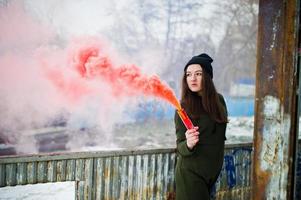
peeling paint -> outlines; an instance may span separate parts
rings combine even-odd
[[[263,114],[265,118],[270,118],[277,117],[279,115],[279,111],[280,103],[279,99],[276,98],[272,96],[265,96],[264,99],[264,107],[263,112],[264,112]]]
[[[280,99],[270,96],[265,96],[264,101],[263,118],[264,122],[262,138],[263,142],[260,157],[261,159],[260,166],[263,171],[268,171],[271,175],[267,186],[266,193],[266,197],[269,199],[286,199],[286,191],[288,171],[289,168],[287,164],[288,156],[287,158],[288,146],[289,131],[290,123],[290,117],[288,114],[284,114],[283,108],[280,103]]]
[[[271,50],[275,47],[276,35],[278,31],[279,27],[278,29],[278,23],[279,25],[278,19],[279,19],[281,15],[281,11],[279,10],[275,18],[275,21],[273,22],[272,35],[272,40],[269,50]]]
[[[297,140],[296,135],[298,107],[296,95],[299,85],[299,78],[296,73],[296,51],[298,46],[299,20],[300,15],[299,10],[299,1],[269,0],[259,0],[258,28],[257,54],[256,75],[256,96],[259,100],[255,102],[254,135],[254,151],[252,171],[252,199],[273,199],[277,200],[288,199],[293,199],[294,189],[299,190],[294,184],[296,177],[294,173],[294,169],[296,145]]]

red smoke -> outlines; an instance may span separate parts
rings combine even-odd
[[[88,82],[93,80],[106,82],[111,88],[110,88],[114,97],[141,95],[154,96],[162,99],[172,104],[175,108],[179,109],[180,105],[172,89],[166,84],[162,82],[158,76],[154,75],[150,76],[144,75],[136,65],[129,65],[125,64],[118,67],[102,49],[100,46],[95,43],[90,43],[72,49],[72,52],[70,56],[69,62],[72,71],[77,73],[80,76],[76,78],[66,78],[62,72],[55,70],[48,71],[47,75],[57,87],[63,92],[68,94],[72,97],[71,100],[75,100],[88,93],[101,92],[103,91],[97,91],[89,86]]]

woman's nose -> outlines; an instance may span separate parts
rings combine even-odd
[[[192,80],[196,80],[196,74],[193,74],[192,76]]]

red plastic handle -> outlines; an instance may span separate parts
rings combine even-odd
[[[194,126],[192,122],[185,111],[184,111],[183,107],[181,110],[177,110],[177,112],[179,115],[182,121],[187,129],[191,129],[195,127]]]

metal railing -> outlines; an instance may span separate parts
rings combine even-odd
[[[174,199],[175,193],[174,173],[176,161],[176,156],[175,149],[152,149],[150,150],[136,150],[112,151],[61,153],[44,154],[20,156],[11,156],[0,159],[0,187],[31,184],[52,182],[75,181],[75,195],[76,199],[108,199],[113,200],[118,199]],[[213,194],[216,199],[250,199],[250,192],[252,144],[248,143],[246,144],[226,145],[223,169],[213,190]]]

